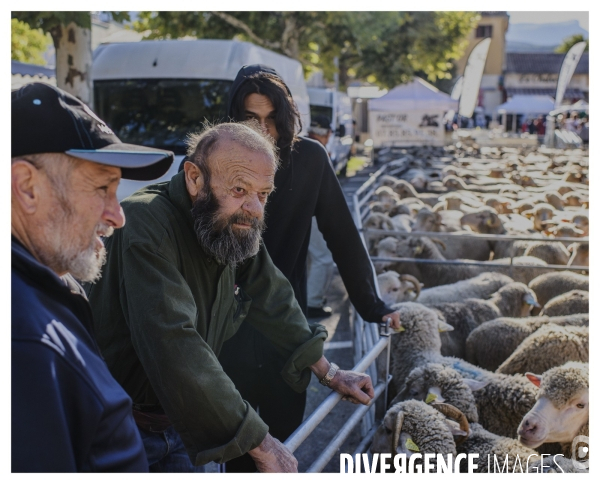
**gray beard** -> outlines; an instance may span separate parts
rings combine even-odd
[[[78,235],[73,233],[72,223],[74,215],[68,200],[61,193],[55,192],[59,205],[45,223],[41,240],[37,243],[32,242],[33,247],[41,262],[58,274],[67,272],[80,282],[95,282],[100,279],[102,266],[106,261],[106,250],[103,246],[98,252],[95,247],[97,231],[108,236],[112,235],[114,229],[106,224],[100,223],[96,226],[87,246],[82,249],[83,242]]]
[[[194,222],[194,227],[198,241],[207,254],[222,264],[228,264],[234,267],[240,264],[247,259],[256,255],[259,250],[265,225],[264,220],[249,216],[240,211],[237,212],[225,220],[218,213],[220,207],[210,188],[207,193],[203,192],[193,204],[192,215]],[[251,228],[239,230],[233,228],[234,223],[242,223],[251,224]]]

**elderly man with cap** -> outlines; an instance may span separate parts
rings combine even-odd
[[[154,179],[165,173],[173,161],[173,153],[121,143],[107,125],[79,100],[59,89],[35,82],[12,93],[11,209],[12,257],[11,279],[12,307],[11,455],[13,472],[148,471],[143,445],[132,416],[131,400],[111,375],[99,351],[93,335],[91,310],[81,287],[76,281],[98,280],[105,255],[102,239],[124,225],[125,218],[115,195],[121,177],[140,180]]]
[[[260,472],[292,472],[298,469],[296,459],[272,434],[251,405],[243,399],[217,360],[224,342],[235,334],[243,320],[265,335],[285,363],[278,369],[287,386],[301,392],[307,388],[312,372],[324,383],[354,402],[368,403],[375,393],[368,375],[339,370],[323,356],[323,343],[327,333],[321,325],[309,326],[297,303],[290,283],[275,267],[262,243],[264,207],[273,189],[273,181],[278,164],[275,147],[256,124],[224,123],[188,137],[188,158],[182,170],[169,181],[148,186],[122,201],[128,224],[107,242],[107,265],[102,279],[89,292],[98,342],[112,374],[133,399],[135,419],[144,443],[151,471],[193,472],[210,461],[223,462],[248,454]]]

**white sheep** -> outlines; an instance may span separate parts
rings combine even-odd
[[[496,319],[502,316],[511,317],[524,317],[529,316],[532,306],[539,306],[536,300],[535,293],[524,284],[516,282],[512,282],[502,287],[487,300],[472,298],[459,302],[444,303],[431,305],[431,307],[441,312],[445,319],[454,329],[451,333],[446,333],[441,336],[442,344],[441,355],[465,358],[465,347],[466,339],[471,332],[484,322]]]
[[[475,298],[486,299],[502,287],[514,281],[508,276],[504,274],[493,272],[484,272],[472,278],[449,284],[423,289],[416,301],[423,304],[432,304],[450,302],[458,302],[470,298]]]
[[[386,305],[390,306],[399,302],[413,300],[419,297],[421,285],[417,279],[410,275],[406,274],[401,275],[394,271],[387,271],[377,276],[377,280],[382,299]]]
[[[589,363],[570,362],[558,367],[553,368],[540,375],[529,373],[525,374],[532,383],[539,388],[534,406],[524,417],[518,429],[519,439],[524,445],[535,448],[546,442],[559,442],[563,448],[561,453],[568,457],[575,456],[589,458],[589,453],[572,452],[577,449],[577,443],[573,441],[579,436],[589,436]]]
[[[586,313],[589,313],[589,292],[584,290],[573,290],[557,296],[545,303],[539,315],[555,316]]]
[[[455,369],[464,377],[485,383],[484,387],[474,393],[478,408],[480,421],[491,431],[499,435],[515,437],[517,428],[522,418],[533,406],[535,399],[535,389],[524,375],[504,375],[487,371],[458,358],[441,356],[441,345],[440,332],[451,330],[451,326],[447,324],[439,313],[418,303],[407,302],[398,304],[395,308],[400,314],[401,332],[392,335],[390,369],[392,380],[390,384],[389,395],[397,395],[404,385],[411,370],[429,363],[437,363]]]
[[[566,316],[551,317],[543,316],[534,316],[526,318],[500,318],[484,323],[472,331],[467,338],[466,345],[466,360],[487,370],[494,371],[505,361],[526,338],[544,325],[550,323],[561,326],[587,326],[589,322],[589,314],[577,314]],[[502,340],[502,344],[497,343]]]
[[[569,361],[589,362],[589,327],[561,326],[550,323],[544,325],[525,339],[503,363],[496,369],[497,373],[509,374],[524,373],[528,371],[535,373],[542,373],[549,369],[563,364]]]
[[[572,290],[578,289],[588,291],[589,289],[589,276],[583,275],[570,271],[562,271],[558,272],[551,272],[540,275],[529,282],[529,286],[536,294],[538,302],[543,306],[551,299]]]
[[[479,422],[478,406],[475,395],[483,388],[491,383],[484,383],[463,377],[459,372],[453,369],[439,364],[431,363],[414,369],[408,376],[404,387],[391,404],[392,408],[399,403],[409,399],[422,401],[433,404],[448,404],[457,409],[465,416],[469,424],[470,429],[468,437],[457,444],[457,451],[462,453],[479,455],[477,472],[490,472],[488,461],[492,466],[499,462],[501,468],[505,465],[506,455],[510,455],[506,464],[510,473],[515,465],[521,473],[526,469],[525,460],[536,452],[526,447],[513,438],[495,434],[485,429],[486,422]],[[522,463],[523,470],[519,469],[517,454],[520,460],[525,459]],[[511,432],[516,435],[514,427]],[[513,425],[519,425],[513,420]],[[534,395],[536,390],[531,390]],[[497,423],[492,421],[493,426]],[[533,458],[530,463],[537,459]],[[434,439],[435,434],[431,433]]]

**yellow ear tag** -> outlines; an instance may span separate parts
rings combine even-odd
[[[438,396],[433,393],[428,393],[426,398],[425,403],[429,404],[430,403],[434,402],[437,398],[437,397]]]
[[[406,449],[414,452],[418,452],[420,451],[419,447],[415,444],[413,440],[409,438],[406,442]]]
[[[398,329],[394,329],[395,332],[397,333],[402,332],[407,330],[403,327],[401,325]]]

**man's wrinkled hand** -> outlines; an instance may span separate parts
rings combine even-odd
[[[247,452],[253,459],[259,472],[282,473],[297,473],[297,461],[293,454],[277,439],[268,433],[259,446]]]
[[[332,389],[343,396],[343,399],[356,404],[360,403],[365,405],[369,403],[374,396],[374,390],[371,379],[367,374],[343,370],[339,369],[329,385]]]

